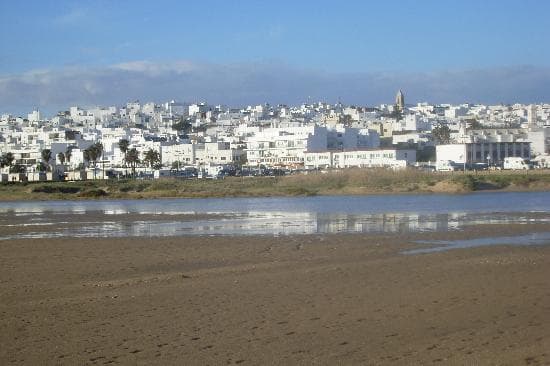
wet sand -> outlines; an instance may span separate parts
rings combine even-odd
[[[457,232],[376,235],[351,234],[274,237],[208,237],[8,240],[0,242],[0,365],[66,364],[197,365],[243,364],[294,364],[397,365],[422,364],[537,365],[550,364],[550,246],[493,246],[417,255],[402,255],[401,251],[417,247],[415,240],[446,240],[550,231],[549,224],[476,226]]]

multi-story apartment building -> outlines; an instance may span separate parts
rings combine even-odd
[[[377,167],[398,169],[413,165],[416,161],[416,151],[408,149],[404,150],[396,149],[359,149],[347,151],[343,151],[305,152],[304,168],[309,169],[344,168],[354,167],[363,168],[373,168]]]

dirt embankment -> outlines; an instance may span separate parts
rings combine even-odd
[[[64,199],[132,199],[181,197],[179,198],[285,196],[354,194],[362,195],[373,194],[408,193],[460,193],[484,190],[531,191],[550,190],[550,172],[545,171],[527,172],[512,172],[506,171],[465,173],[461,172],[445,173],[423,172],[416,170],[393,171],[382,169],[347,169],[327,172],[314,172],[279,177],[229,177],[225,179],[183,180],[178,179],[101,181],[12,184],[0,184],[0,200],[41,200]]]

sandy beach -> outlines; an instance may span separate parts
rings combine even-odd
[[[477,226],[454,232],[391,234],[352,234],[269,237],[206,237],[6,240],[0,242],[0,365],[76,364],[185,365],[259,364],[384,365],[434,364],[471,365],[550,365],[550,246],[492,246],[404,256],[401,251],[417,247],[416,240],[456,239],[550,231],[550,224],[527,225]]]

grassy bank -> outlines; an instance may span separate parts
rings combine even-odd
[[[254,196],[293,196],[316,195],[351,194],[416,193],[463,193],[482,190],[509,190],[513,191],[550,190],[550,171],[513,172],[504,171],[469,173],[458,172],[450,173],[433,173],[414,170],[398,171],[391,171],[380,169],[350,169],[326,173],[316,172],[305,175],[297,175],[278,177],[231,177],[221,180],[180,180],[176,179],[100,181],[0,184],[0,200],[88,199],[109,198],[120,198],[124,199],[177,197],[186,198]]]

